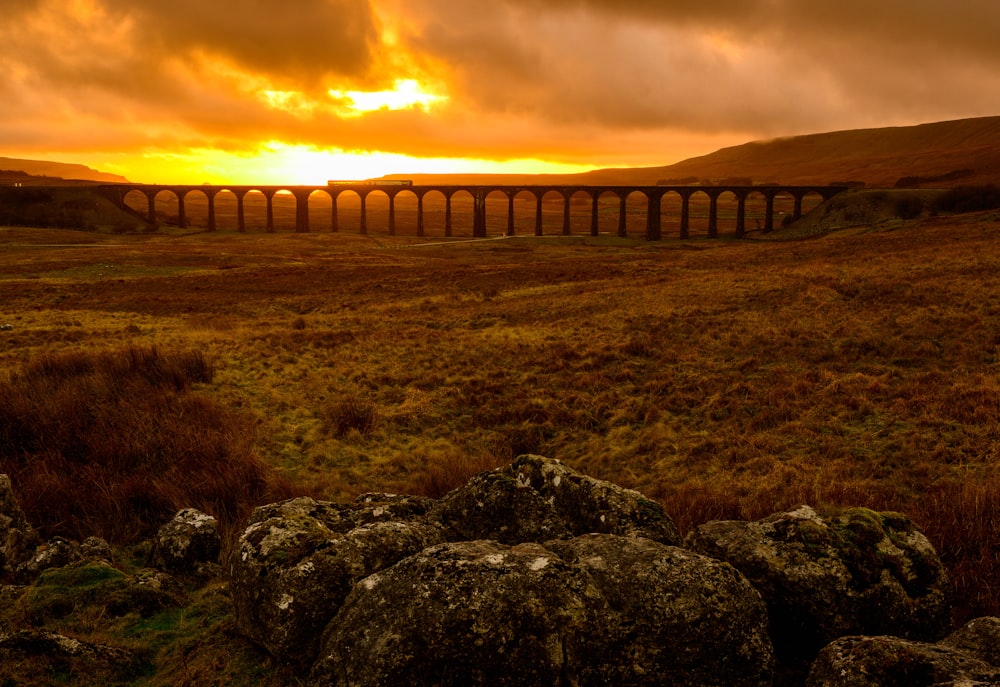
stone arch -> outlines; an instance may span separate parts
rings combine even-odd
[[[125,189],[121,198],[121,204],[123,208],[131,211],[152,224],[156,223],[155,210],[153,207],[152,196],[148,191],[132,187],[134,188]]]
[[[683,215],[685,200],[679,191],[673,190],[667,190],[660,199],[660,222],[661,234],[665,236],[683,237]]]
[[[567,200],[565,205],[566,215],[564,222],[564,234],[571,235],[580,235],[595,234],[594,227],[594,203],[596,195],[587,189],[581,188],[569,188],[564,192]]]
[[[228,188],[219,188],[214,196],[215,229],[232,230],[240,229],[240,200],[236,192]]]
[[[473,236],[475,227],[475,198],[471,189],[459,188],[446,193],[447,203],[445,237],[457,236]]]
[[[762,189],[753,188],[748,191],[745,197],[744,220],[745,233],[762,233],[770,230],[769,225],[773,228],[773,208],[769,211],[771,204],[769,193]]]
[[[624,236],[641,237],[646,235],[648,222],[649,200],[645,192],[639,189],[628,189],[624,198],[625,204],[625,231]]]
[[[420,207],[419,211],[417,236],[445,236],[446,223],[449,219],[449,206],[447,195],[441,189],[429,189],[418,196]]]
[[[153,195],[154,218],[157,224],[166,224],[176,226],[182,226],[181,221],[181,210],[182,203],[180,194],[176,190],[169,188],[160,188],[155,191]]]
[[[738,224],[738,216],[740,205],[740,195],[736,190],[729,188],[719,189],[716,199],[716,236],[727,235],[734,235],[738,234],[737,228]]]
[[[537,235],[563,234],[564,228],[564,220],[567,201],[566,196],[559,189],[549,188],[538,191],[538,204],[536,208],[536,218],[538,226],[536,230]]]
[[[362,205],[360,193],[352,189],[344,189],[336,191],[331,191],[332,202],[331,217],[331,227],[334,232],[362,234],[361,209]]]
[[[210,206],[214,193],[208,190],[197,187],[192,187],[181,192],[183,216],[181,227],[199,228],[209,230],[214,229],[213,222],[213,217]]]
[[[291,189],[285,188],[273,188],[271,197],[272,213],[270,231],[295,231],[297,227],[298,200]]]
[[[246,232],[259,232],[267,229],[267,209],[269,205],[268,199],[266,195],[262,190],[253,188],[245,190],[241,200],[243,211],[244,222],[243,227]]]
[[[823,192],[817,189],[810,189],[805,191],[801,198],[801,206],[799,216],[803,216],[807,214],[824,202],[825,198]]]
[[[501,188],[486,189],[485,200],[486,223],[485,227],[487,235],[511,235],[516,229],[513,223],[513,194],[508,192]]]
[[[413,190],[404,187],[394,192],[391,198],[393,204],[395,225],[395,233],[400,234],[414,236],[418,235],[421,200]]]
[[[775,192],[773,203],[774,229],[779,229],[795,221],[796,201],[793,193],[785,189],[780,189]]]
[[[521,188],[516,188],[511,190],[514,209],[514,235],[534,235],[537,228],[537,211],[539,200],[535,192],[529,189]]]
[[[705,237],[710,235],[711,207],[713,203],[711,195],[706,189],[698,188],[692,192],[689,198],[689,235],[692,237]]]
[[[318,188],[312,190],[305,199],[308,207],[309,227],[312,229],[323,230],[332,229],[331,210],[333,201],[332,194],[326,189]]]
[[[597,234],[620,235],[622,228],[621,221],[624,217],[623,194],[611,189],[599,189],[595,192],[597,212]]]

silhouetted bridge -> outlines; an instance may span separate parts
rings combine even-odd
[[[167,191],[175,196],[178,204],[178,224],[186,227],[185,199],[192,193],[204,194],[208,204],[208,230],[216,230],[216,196],[226,190],[236,197],[238,230],[246,232],[245,199],[250,192],[258,192],[266,198],[267,230],[274,231],[274,197],[280,193],[292,194],[295,201],[295,231],[310,232],[309,198],[316,193],[327,193],[332,200],[331,231],[338,232],[338,198],[345,193],[355,193],[360,199],[360,232],[365,235],[368,229],[367,200],[373,194],[384,194],[389,200],[389,234],[396,234],[395,206],[397,197],[406,194],[415,196],[417,203],[417,236],[425,236],[424,198],[431,194],[441,194],[446,201],[445,236],[452,236],[452,200],[457,194],[467,193],[473,201],[473,237],[487,237],[486,205],[488,196],[500,193],[508,202],[506,235],[515,235],[514,199],[522,193],[534,196],[536,208],[535,235],[542,235],[542,204],[547,195],[554,193],[563,199],[563,234],[570,234],[570,202],[581,194],[592,203],[590,234],[595,236],[599,234],[598,200],[610,195],[619,200],[618,236],[626,236],[626,200],[635,193],[644,196],[647,204],[645,237],[649,240],[660,240],[662,232],[662,205],[664,197],[674,193],[680,199],[680,238],[689,238],[691,198],[703,193],[708,202],[708,237],[718,237],[718,200],[724,193],[732,193],[736,202],[736,236],[746,235],[746,202],[757,194],[765,201],[764,232],[774,230],[775,199],[782,196],[794,198],[793,220],[801,217],[803,198],[815,193],[825,201],[845,190],[845,186],[792,186],[770,185],[740,186],[630,186],[536,185],[395,185],[338,183],[325,186],[252,186],[119,184],[101,186],[102,191],[121,208],[127,209],[126,196],[134,191],[143,194],[148,202],[148,221],[156,222],[154,205],[158,195]]]

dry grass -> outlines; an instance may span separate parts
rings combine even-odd
[[[995,216],[931,219],[882,231],[854,230],[806,241],[670,240],[655,244],[609,237],[530,238],[420,246],[414,238],[320,233],[128,237],[86,248],[12,249],[9,272],[0,275],[1,317],[15,326],[1,335],[0,364],[17,371],[47,356],[126,346],[204,352],[214,363],[214,375],[191,392],[168,392],[213,405],[219,426],[255,418],[252,452],[303,490],[342,500],[366,491],[409,491],[437,495],[473,474],[524,452],[541,453],[660,498],[684,531],[713,517],[755,518],[804,501],[830,511],[857,505],[904,511],[917,521],[946,558],[959,586],[959,617],[1000,613],[1000,567],[995,552],[1000,483],[996,475],[1000,432],[1000,234]]]
[[[181,508],[193,506],[215,514],[229,534],[245,520],[251,507],[283,493],[281,484],[254,452],[254,422],[191,390],[192,385],[212,382],[212,364],[197,351],[162,352],[156,347],[128,346],[119,350],[41,354],[0,385],[0,470],[13,476],[25,514],[46,536],[61,535],[81,539],[94,534],[115,543],[132,543],[151,534]]]

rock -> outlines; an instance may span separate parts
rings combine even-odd
[[[100,537],[92,536],[87,538],[80,544],[80,551],[84,558],[91,561],[101,561],[112,562],[113,558],[113,552],[108,542]]]
[[[963,651],[991,665],[1000,666],[1000,618],[994,617],[982,617],[971,620],[940,642],[941,645]]]
[[[754,522],[716,521],[698,527],[685,540],[686,547],[731,563],[759,590],[768,606],[772,637],[778,657],[785,664],[803,669],[822,647],[841,636],[890,634],[912,639],[930,641],[940,639],[950,628],[950,585],[944,568],[929,541],[903,515],[855,509],[829,520],[821,518],[811,507],[804,506]]]
[[[30,525],[15,496],[12,483],[8,475],[0,473],[0,577],[11,579],[18,567],[31,557],[38,542],[38,535]]]
[[[994,686],[1000,684],[1000,668],[977,658],[972,654],[942,643],[926,643],[888,636],[850,636],[837,639],[820,652],[809,673],[805,687],[961,687]]]
[[[511,545],[526,542],[542,542],[553,539],[566,539],[588,533],[599,533],[644,537],[667,544],[679,544],[680,538],[675,525],[659,504],[634,491],[577,473],[558,461],[534,455],[522,455],[509,466],[474,476],[467,484],[447,494],[430,513],[450,529],[450,540],[490,539]]]
[[[150,670],[150,666],[142,657],[127,649],[85,642],[55,633],[36,630],[22,630],[17,632],[0,635],[0,681],[4,684],[52,684],[53,678],[61,682],[68,676],[87,675],[88,684],[96,684],[103,681],[107,684],[128,684]]]
[[[447,543],[424,550],[358,582],[325,632],[322,652],[309,677],[315,686],[358,687],[393,684],[424,685],[645,685],[755,687],[771,684],[771,657],[763,601],[730,565],[646,539],[596,534],[566,541],[508,546],[491,540]]]
[[[152,566],[164,571],[179,574],[188,574],[197,573],[206,564],[217,563],[221,548],[221,540],[216,519],[196,509],[188,508],[178,512],[171,521],[160,528],[154,540],[151,561]]]
[[[235,547],[230,560],[231,591],[237,625],[243,633],[281,659],[294,663],[308,663],[317,653],[322,631],[356,582],[406,557],[444,540],[442,528],[425,517],[428,500],[408,497],[377,497],[369,494],[362,502],[344,506],[302,497],[256,509]]]
[[[579,683],[591,685],[638,685],[654,683],[682,687],[709,686],[744,687],[772,684],[773,650],[767,631],[767,609],[761,597],[745,578],[729,564],[679,548],[640,538],[591,534],[566,541],[549,542],[547,546],[590,576],[606,603],[607,610],[600,609],[595,632],[589,636],[580,659]]]
[[[36,578],[44,571],[55,568],[61,568],[83,562],[85,558],[78,543],[61,537],[55,537],[48,542],[37,547],[33,555],[25,562],[18,566],[16,573],[16,579],[23,583],[28,583]]]

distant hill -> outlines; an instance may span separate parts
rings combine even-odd
[[[47,161],[29,160],[0,157],[0,170],[11,171],[20,171],[36,177],[44,177],[50,179],[75,180],[105,183],[128,183],[127,179],[122,176],[100,172],[84,165],[63,163]]]
[[[985,117],[903,127],[854,130],[807,135],[746,143],[664,167],[604,169],[576,175],[395,175],[395,178],[411,178],[417,183],[519,183],[655,185],[659,182],[680,184],[731,179],[750,179],[753,183],[818,184],[861,182],[870,187],[893,187],[901,178],[907,178],[906,186],[945,187],[1000,181],[1000,117]]]
[[[892,187],[902,178],[909,178],[907,185],[950,187],[958,184],[1000,182],[1000,117],[987,117],[902,127],[854,130],[808,135],[747,143],[664,167],[623,170],[604,170],[581,175],[597,179],[611,172],[626,183],[653,183],[694,178],[712,180],[749,176],[755,183],[769,182],[811,184],[857,181],[871,187]]]

